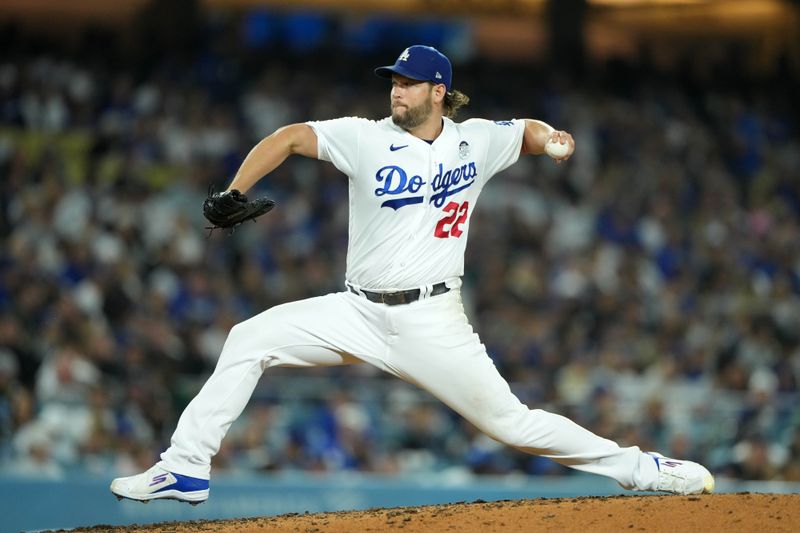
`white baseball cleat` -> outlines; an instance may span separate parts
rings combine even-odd
[[[126,498],[146,503],[154,499],[172,499],[187,502],[194,505],[201,503],[207,499],[209,494],[209,480],[191,477],[166,471],[157,465],[155,465],[145,472],[132,476],[113,479],[109,489],[119,500]]]
[[[712,474],[703,466],[694,462],[668,458],[658,453],[652,452],[647,452],[655,461],[659,470],[659,477],[657,485],[653,490],[667,492],[681,495],[708,494],[713,492],[715,484]]]

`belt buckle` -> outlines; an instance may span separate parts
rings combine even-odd
[[[390,293],[381,293],[381,303],[388,305],[396,305],[405,303],[405,296],[404,292],[394,292]]]

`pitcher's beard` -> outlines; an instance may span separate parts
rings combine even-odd
[[[401,115],[393,109],[392,112],[392,120],[397,126],[407,131],[409,131],[423,124],[428,118],[432,112],[432,101],[428,99],[421,104],[415,107],[411,107],[407,108],[405,113]]]

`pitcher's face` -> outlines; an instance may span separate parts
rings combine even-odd
[[[392,76],[392,89],[390,94],[391,116],[394,123],[405,130],[410,130],[423,124],[430,116],[433,110],[434,86],[428,82],[415,80],[396,74]]]

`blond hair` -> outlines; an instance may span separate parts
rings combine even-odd
[[[468,104],[470,99],[467,95],[457,90],[453,90],[445,93],[445,97],[443,103],[443,108],[445,116],[452,119],[456,117],[460,108]]]

